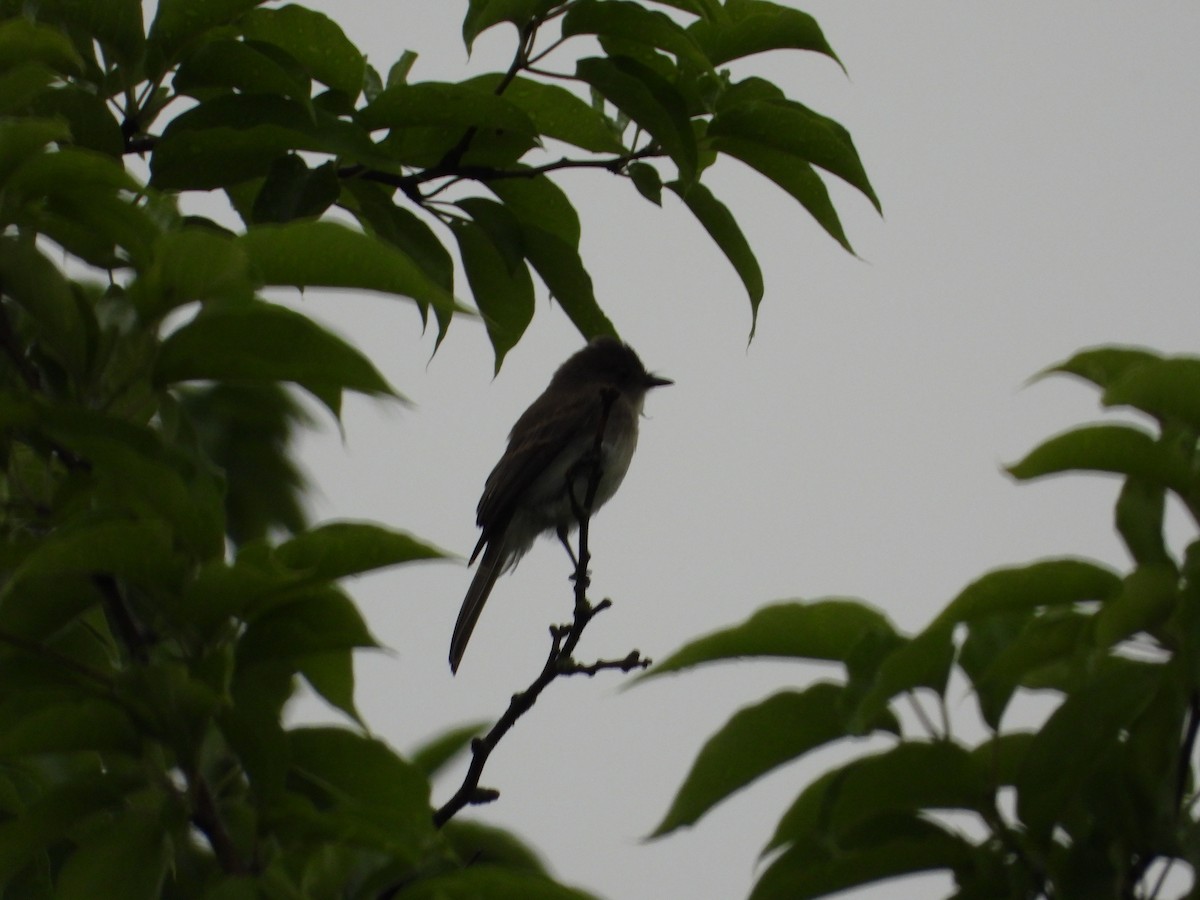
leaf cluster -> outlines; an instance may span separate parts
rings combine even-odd
[[[1083,559],[1057,558],[990,572],[966,587],[923,631],[910,637],[898,633],[884,616],[860,601],[840,599],[782,603],[765,608],[740,625],[691,642],[642,677],[650,677],[724,659],[767,657],[841,664],[845,677],[778,693],[739,712],[704,745],[655,835],[694,824],[711,808],[771,770],[822,746],[874,736],[877,750],[855,756],[805,787],[784,812],[764,853],[771,856],[751,895],[754,900],[823,896],[915,872],[945,870],[954,874],[956,898],[1155,897],[1174,862],[1200,869],[1194,743],[1200,723],[1200,539],[1174,555],[1164,537],[1164,514],[1171,498],[1200,526],[1200,359],[1107,346],[1082,352],[1044,372],[1072,374],[1099,388],[1104,406],[1131,408],[1154,426],[1107,423],[1077,427],[1045,442],[1007,470],[1020,481],[1071,472],[1111,473],[1122,479],[1114,520],[1133,565],[1125,574]],[[1038,730],[1007,727],[1004,716],[1015,698],[1033,691],[1054,699],[1053,711]],[[977,743],[953,732],[953,686],[968,684],[986,733]]]
[[[846,179],[875,201],[848,134],[757,79],[736,82],[716,65],[771,48],[831,52],[811,17],[762,0],[669,4],[671,14],[626,0],[471,0],[462,32],[468,46],[486,28],[509,22],[518,36],[511,67],[458,83],[410,82],[415,54],[406,51],[383,78],[330,18],[298,5],[266,5],[256,0],[160,0],[149,22],[141,0],[0,0],[0,762],[0,893],[14,897],[196,898],[583,897],[553,881],[511,834],[454,822],[435,828],[428,780],[478,729],[449,731],[407,760],[369,733],[354,704],[353,653],[378,646],[342,581],[362,573],[441,557],[440,551],[398,529],[359,521],[308,524],[290,438],[310,417],[303,393],[338,418],[346,391],[393,401],[400,396],[371,360],[325,325],[266,294],[277,288],[360,289],[407,301],[443,335],[461,306],[454,272],[461,267],[494,343],[497,367],[530,320],[535,272],[584,335],[616,331],[596,300],[579,252],[579,216],[552,176],[580,168],[607,169],[658,203],[664,183],[683,198],[734,261],[757,305],[762,277],[730,213],[699,181],[720,152],[746,161],[792,193],[839,241],[846,242],[814,166]],[[302,682],[346,718],[347,727],[290,727],[283,710]],[[592,37],[601,49],[560,72],[547,67]],[[225,210],[198,201],[202,192],[229,201]]]

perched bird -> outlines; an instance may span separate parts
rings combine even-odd
[[[487,479],[477,510],[477,523],[483,531],[469,561],[474,562],[482,550],[482,559],[464,600],[453,632],[449,656],[451,670],[457,672],[469,638],[499,574],[514,567],[540,534],[556,533],[566,546],[566,536],[578,523],[574,502],[582,507],[595,466],[594,452],[602,423],[599,464],[601,473],[592,505],[593,512],[614,495],[626,473],[637,443],[639,418],[648,389],[673,383],[647,372],[634,350],[614,337],[602,336],[594,339],[559,366],[546,390],[524,412],[510,431],[507,449]]]

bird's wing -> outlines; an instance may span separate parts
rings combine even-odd
[[[477,510],[477,523],[483,530],[481,543],[502,530],[510,519],[518,501],[537,478],[550,467],[559,455],[596,429],[601,403],[598,393],[594,398],[581,397],[574,402],[564,403],[561,394],[549,398],[543,393],[523,414],[512,429],[508,449],[488,477]]]

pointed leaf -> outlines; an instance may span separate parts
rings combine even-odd
[[[410,761],[429,778],[433,778],[452,759],[461,751],[468,747],[473,738],[482,735],[491,723],[482,720],[453,728],[435,736],[425,742],[408,754]]]
[[[402,532],[369,522],[342,521],[326,523],[298,535],[276,549],[275,557],[290,569],[301,571],[309,578],[316,580],[334,580],[409,562],[447,558],[445,553]]]
[[[1014,465],[1007,467],[1007,471],[1020,481],[1071,471],[1107,472],[1134,477],[1150,483],[1166,487],[1184,496],[1189,493],[1191,478],[1190,464],[1176,448],[1133,426],[1119,425],[1097,425],[1077,428],[1047,440]]]
[[[472,50],[473,44],[478,35],[489,28],[502,22],[508,22],[514,25],[519,32],[524,30],[534,17],[542,14],[558,4],[561,0],[469,0],[468,9],[464,18],[462,31],[464,43],[468,52]]]
[[[687,31],[706,54],[713,65],[719,65],[728,61],[771,50],[782,49],[806,50],[821,53],[840,63],[813,17],[799,10],[763,0],[732,0],[724,6],[732,21],[722,22],[702,20],[692,23]]]
[[[336,23],[322,13],[293,4],[277,8],[255,8],[240,19],[239,23],[247,40],[264,42],[281,48],[300,63],[313,77],[332,88],[343,92],[352,98],[357,97],[363,87],[365,67],[365,59]]]
[[[758,308],[764,292],[762,272],[751,247],[728,208],[716,198],[703,184],[696,183],[686,188],[678,182],[673,182],[668,185],[683,201],[700,222],[734,267],[745,287],[751,303],[752,315],[751,337],[754,333]]]
[[[495,370],[499,370],[505,356],[521,337],[532,318],[534,310],[534,287],[528,270],[522,263],[514,269],[485,229],[473,221],[456,222],[453,233],[458,243],[465,271],[495,352]]]
[[[624,153],[625,147],[613,134],[605,117],[579,97],[560,86],[518,77],[511,80],[503,92],[503,98],[524,112],[540,134],[597,153]],[[505,76],[496,72],[471,79],[469,83],[494,93]]]
[[[653,137],[679,168],[680,182],[688,184],[694,181],[698,166],[696,139],[690,124],[685,101],[673,85],[652,69],[627,57],[587,58],[577,61],[576,75],[595,89],[606,99]]]
[[[818,601],[781,603],[761,609],[740,625],[702,637],[685,645],[638,678],[633,683],[709,662],[752,656],[780,657],[810,660],[848,661],[861,641],[874,634],[899,642],[899,638],[885,616],[858,601],[829,599]]]
[[[449,311],[457,308],[452,296],[440,285],[435,282],[409,257],[392,245],[334,222],[319,221],[259,226],[250,229],[238,240],[267,285],[334,287],[379,291],[412,298],[418,302]]]
[[[539,133],[529,115],[507,98],[473,84],[423,82],[412,84],[401,83],[385,89],[375,100],[358,113],[359,121],[369,130],[392,128],[402,129],[417,126],[444,125],[467,128],[490,129],[522,135],[532,136]]]
[[[297,660],[314,654],[362,648],[374,648],[379,646],[369,631],[359,611],[352,601],[336,590],[316,590],[308,597],[276,607],[264,615],[255,617],[238,642],[237,653],[239,666],[248,666],[274,660]]]
[[[706,742],[677,793],[667,814],[650,836],[657,837],[684,826],[692,825],[714,806],[768,772],[816,748],[849,735],[842,706],[845,690],[841,685],[818,683],[802,692],[781,692],[762,702],[743,709]],[[876,716],[869,728],[898,732],[898,724],[889,713]]]
[[[887,654],[861,685],[851,681],[850,689],[862,694],[853,707],[853,714],[848,721],[855,734],[859,733],[871,719],[887,708],[891,700],[898,695],[922,687],[929,688],[940,695],[944,693],[956,652],[952,626],[935,624],[916,636],[902,643]]]
[[[622,39],[644,44],[674,55],[681,63],[685,60],[702,70],[711,69],[710,61],[690,33],[661,12],[653,11],[629,0],[577,0],[568,10],[562,21],[562,35],[567,36],[586,34]]]
[[[1181,422],[1192,430],[1200,429],[1200,358],[1174,357],[1166,359],[1148,361],[1143,364],[1130,367],[1110,383],[1102,398],[1106,406],[1127,405],[1146,412],[1160,420]]]
[[[1067,606],[1080,602],[1102,600],[1114,594],[1120,588],[1120,579],[1115,573],[1094,563],[1073,559],[1058,559],[1034,563],[1027,566],[997,570],[987,574],[966,587],[935,620],[935,624],[943,626],[953,623],[974,621],[988,616],[1010,611],[1032,610],[1040,607]]]
[[[169,841],[162,824],[142,810],[131,809],[110,822],[107,827],[93,830],[64,864],[56,884],[55,897],[61,900],[94,900],[100,885],[108,896],[132,900],[154,900],[158,898],[170,858]]]
[[[1162,359],[1159,355],[1139,348],[1105,346],[1081,351],[1070,358],[1038,373],[1031,380],[1039,380],[1051,374],[1065,373],[1075,375],[1102,388],[1106,388],[1132,368]]]
[[[1173,564],[1140,565],[1126,577],[1120,591],[1105,603],[1095,617],[1093,641],[1098,648],[1106,648],[1140,632],[1153,630],[1175,613],[1183,599],[1180,594],[1180,576]]]

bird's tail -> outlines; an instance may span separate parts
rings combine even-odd
[[[498,576],[505,569],[506,555],[503,548],[503,541],[499,540],[488,544],[462,605],[453,633],[450,647],[449,660],[452,672],[456,673],[471,635]]]

